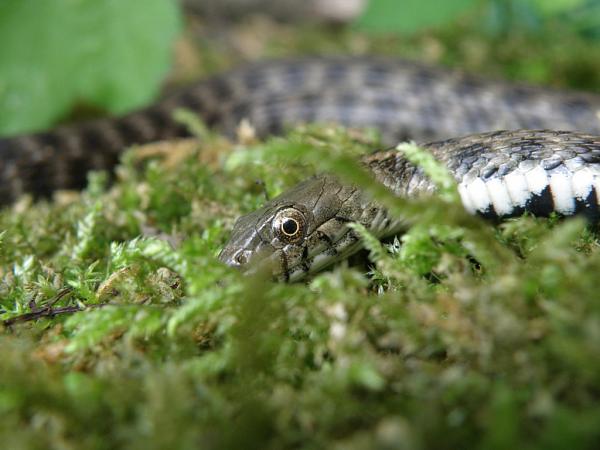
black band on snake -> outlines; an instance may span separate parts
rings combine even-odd
[[[353,127],[375,127],[381,131],[385,143],[392,144],[408,139],[432,143],[425,145],[455,176],[465,208],[488,216],[514,216],[527,211],[544,216],[553,211],[568,216],[582,211],[595,220],[597,215],[600,178],[600,95],[486,80],[459,72],[403,61],[360,58],[316,58],[265,62],[219,75],[177,93],[149,108],[118,119],[102,119],[36,134],[0,140],[0,197],[6,205],[25,192],[43,197],[58,189],[83,188],[87,170],[113,168],[120,154],[127,146],[187,135],[185,129],[173,120],[173,111],[181,106],[195,111],[209,126],[231,136],[242,119],[248,119],[259,135],[278,133],[287,125],[312,122],[334,122]],[[397,226],[359,191],[325,175],[307,181],[237,222],[231,240],[220,256],[229,265],[242,266],[255,254],[277,259],[286,278],[295,279],[355,250],[357,244],[345,223],[358,220],[379,237],[395,232]],[[409,195],[433,189],[431,182],[396,152],[379,152],[364,159],[366,166],[397,195]]]

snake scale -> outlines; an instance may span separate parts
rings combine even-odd
[[[26,192],[43,197],[58,189],[81,189],[88,170],[111,169],[126,146],[187,135],[185,129],[171,118],[176,108],[184,107],[195,111],[210,127],[232,137],[242,119],[248,119],[260,136],[281,132],[286,125],[310,122],[334,122],[353,127],[376,127],[387,144],[409,139],[431,143],[424,146],[448,166],[458,182],[465,208],[483,215],[505,217],[528,211],[544,216],[554,211],[567,216],[582,211],[594,219],[597,214],[600,171],[600,95],[488,80],[460,72],[406,61],[365,58],[308,58],[257,63],[207,79],[173,94],[153,106],[117,119],[102,119],[61,127],[50,131],[0,140],[0,198],[5,205]],[[359,191],[326,175],[311,179],[268,203],[260,210],[237,220],[231,240],[220,255],[223,261],[234,266],[244,266],[256,253],[276,261],[277,272],[287,279],[296,279],[352,252],[359,245],[345,223],[358,220],[380,237],[396,231],[394,222]],[[375,176],[398,195],[411,195],[434,188],[422,173],[396,152],[378,152],[362,160]]]

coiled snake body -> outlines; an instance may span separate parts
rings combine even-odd
[[[508,216],[528,211],[542,215],[555,211],[566,216],[582,211],[593,218],[597,215],[600,173],[600,99],[598,95],[486,80],[458,72],[408,62],[359,58],[318,58],[287,61],[264,62],[211,78],[175,94],[149,108],[118,119],[102,119],[37,134],[0,139],[0,199],[7,204],[26,191],[40,197],[58,189],[83,187],[87,170],[113,168],[120,152],[129,145],[182,136],[187,132],[171,118],[175,108],[184,107],[195,110],[208,125],[231,136],[242,119],[248,119],[260,135],[280,132],[285,125],[306,122],[335,122],[354,127],[377,127],[388,144],[408,139],[432,143],[425,146],[449,168],[459,182],[461,197],[467,209],[487,215]],[[325,175],[308,181],[266,205],[263,209],[238,220],[231,240],[220,256],[229,265],[242,266],[257,253],[277,261],[278,272],[293,280],[351,252],[356,246],[345,224],[356,219],[381,236],[395,231],[394,224],[359,191]],[[376,177],[400,196],[433,189],[426,178],[395,151],[370,155],[363,161]]]

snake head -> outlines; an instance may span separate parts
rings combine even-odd
[[[344,185],[332,176],[318,176],[303,182],[290,190],[268,202],[261,208],[238,219],[234,225],[231,238],[219,255],[219,259],[226,264],[249,272],[265,267],[276,278],[292,281],[300,279],[306,275],[315,272],[345,256],[357,247],[358,239],[346,224],[358,219],[354,214],[362,209],[355,207],[366,202],[362,193],[354,187]]]

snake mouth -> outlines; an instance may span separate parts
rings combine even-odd
[[[243,267],[244,273],[249,275],[261,273],[268,274],[278,281],[295,282],[316,273],[355,252],[360,245],[360,239],[353,230],[344,225],[333,240],[318,230],[311,234],[302,245],[295,245],[291,244],[276,250],[262,258],[254,254],[250,263]]]
[[[308,236],[306,241],[300,245],[290,244],[277,249],[267,245],[260,248],[264,251],[255,251],[242,247],[225,247],[218,256],[219,260],[230,267],[241,270],[245,275],[263,275],[281,281],[295,282],[330,265],[343,258],[346,253],[344,250],[347,246],[358,242],[358,238],[348,236],[351,230],[347,229],[342,232],[337,240],[332,240],[321,235],[318,239],[317,245],[309,246],[307,241],[314,239]],[[271,251],[266,251],[264,247],[269,247]]]

